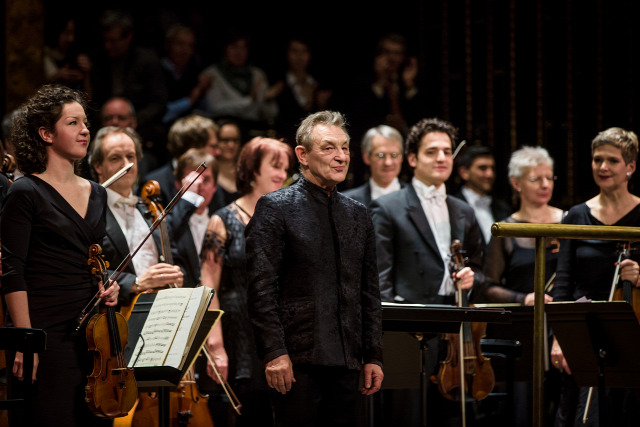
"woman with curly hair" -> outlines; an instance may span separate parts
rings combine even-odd
[[[11,138],[15,148],[15,156],[19,169],[25,174],[11,185],[3,207],[1,228],[3,273],[1,289],[8,309],[8,324],[16,327],[43,329],[47,334],[46,352],[35,355],[33,372],[23,372],[22,353],[16,353],[11,363],[12,368],[11,393],[20,395],[20,382],[33,381],[24,412],[11,414],[12,425],[44,426],[75,426],[100,425],[100,420],[89,411],[84,391],[93,362],[83,332],[71,337],[76,317],[101,288],[100,297],[110,306],[116,306],[119,286],[115,283],[105,291],[95,279],[87,262],[91,245],[100,242],[105,233],[106,190],[100,186],[77,175],[75,169],[79,161],[85,157],[90,139],[83,95],[64,86],[46,84],[24,103],[14,121]]]

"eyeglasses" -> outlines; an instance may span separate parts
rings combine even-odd
[[[384,153],[381,152],[373,154],[373,157],[379,159],[379,160],[383,160],[387,158],[388,155],[391,159],[396,159],[401,157],[401,153],[394,152],[390,153]]]
[[[528,181],[532,183],[536,183],[541,184],[545,179],[549,182],[554,182],[557,180],[557,176],[550,176],[552,177],[544,176],[531,176],[527,178]]]

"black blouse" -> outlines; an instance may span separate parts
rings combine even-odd
[[[4,204],[1,223],[3,278],[2,276],[2,294],[27,290],[32,327],[52,331],[69,332],[75,318],[98,290],[91,273],[91,266],[87,264],[90,244],[100,242],[105,232],[106,190],[92,181],[91,190],[86,218],[82,218],[74,209],[52,186],[36,176],[26,176],[16,180],[11,186]]]

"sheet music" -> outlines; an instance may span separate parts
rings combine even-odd
[[[173,288],[163,290],[158,293],[150,311],[141,333],[145,340],[138,340],[130,361],[135,361],[135,367],[144,367],[163,366],[168,352],[173,341],[184,313],[187,307],[194,288]]]
[[[181,369],[184,358],[188,352],[196,331],[193,330],[194,322],[202,317],[204,313],[203,304],[209,301],[208,297],[212,289],[205,286],[201,286],[194,289],[192,293],[179,326],[177,330],[175,338],[168,352],[164,365],[171,366]]]

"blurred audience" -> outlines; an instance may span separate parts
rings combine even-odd
[[[302,38],[294,37],[288,41],[286,51],[286,67],[280,79],[274,83],[273,88],[278,106],[278,113],[276,124],[278,135],[282,136],[289,145],[295,146],[295,135],[298,124],[310,113],[326,109],[332,94],[331,90],[323,86],[312,73],[310,68],[312,59],[312,52],[310,43]]]
[[[90,75],[92,64],[87,53],[81,51],[76,40],[76,21],[74,17],[47,16],[45,23],[45,43],[43,55],[45,79],[47,83],[58,83],[66,85],[74,89],[81,90],[90,95],[92,92]]]
[[[160,60],[153,50],[135,45],[134,40],[135,27],[133,17],[127,12],[116,10],[108,10],[100,17],[100,25],[102,40],[101,52],[94,61],[92,84],[95,104],[102,105],[111,97],[120,96],[129,99],[135,108],[138,123],[137,130],[143,141],[143,148],[150,168],[156,167],[167,159],[166,142],[166,130],[162,123],[166,108],[167,94]]]
[[[202,68],[199,58],[195,53],[196,37],[195,32],[190,28],[181,24],[175,24],[166,32],[164,49],[165,55],[161,58],[168,94],[167,109],[162,121],[169,126],[177,119],[191,113],[192,109],[200,100],[205,91],[210,87],[211,79],[205,75],[200,75]]]
[[[261,69],[251,64],[249,60],[250,54],[250,41],[249,36],[242,33],[232,33],[227,38],[223,48],[223,58],[218,62],[208,67],[203,71],[202,76],[211,80],[211,85],[205,94],[200,107],[206,114],[215,120],[227,116],[236,119],[252,138],[254,133],[261,134],[273,127],[278,113],[278,108],[274,99],[274,93],[270,88],[266,73]]]

